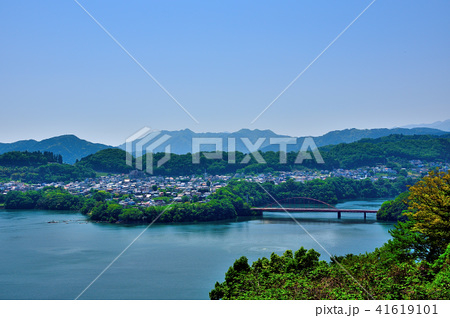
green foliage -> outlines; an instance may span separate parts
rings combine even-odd
[[[21,181],[30,183],[49,182],[63,182],[72,181],[83,180],[87,178],[95,178],[95,173],[91,170],[85,169],[65,164],[49,164],[38,168],[37,175],[34,179],[33,177],[27,178],[27,175],[21,177]]]
[[[5,208],[10,209],[33,209],[36,205],[37,201],[33,200],[31,196],[19,191],[11,191],[9,192],[8,192],[5,198]]]
[[[93,199],[85,200],[84,205],[81,209],[81,212],[89,216],[91,220],[108,222],[133,223],[149,223],[154,221],[163,223],[184,222],[200,222],[221,220],[228,219],[234,219],[238,215],[232,202],[224,198],[220,199],[213,199],[205,203],[178,203],[167,206],[153,206],[145,208],[141,207],[123,207],[111,201],[97,201]],[[244,204],[242,211],[246,211]]]
[[[432,281],[427,285],[427,291],[431,297],[429,298],[438,299],[450,299],[450,243],[446,249],[444,253],[440,255],[438,259],[433,263],[432,267],[433,271],[437,273]]]
[[[80,211],[83,215],[87,215],[99,202],[91,198],[87,198],[86,200],[85,198],[83,205],[80,209]]]
[[[49,163],[62,163],[62,155],[56,155],[51,152],[44,152],[42,153],[38,151],[34,152],[30,152],[26,151],[24,152],[15,151],[9,152],[0,155],[0,166],[16,167],[31,166],[37,167]]]
[[[153,200],[156,201],[162,201],[166,204],[169,204],[167,203],[171,202],[172,198],[171,197],[163,196],[162,197],[158,197]]]
[[[409,193],[407,190],[398,196],[393,200],[387,201],[383,203],[381,207],[377,213],[377,219],[385,221],[400,221],[404,222],[408,219],[405,214],[408,208],[408,199]]]
[[[79,196],[75,196],[60,188],[51,188],[49,187],[42,190],[36,191],[21,192],[19,191],[9,191],[5,197],[5,208],[10,209],[36,209],[34,208],[53,210],[79,210],[82,206],[84,202],[84,198]]]
[[[113,196],[111,194],[103,190],[99,191],[97,191],[93,194],[92,198],[97,201],[106,201],[104,200],[109,199]]]
[[[242,257],[235,261],[234,265],[233,266],[233,270],[237,272],[237,273],[244,272],[248,272],[250,268],[250,267],[248,264],[248,259],[244,256],[242,256]]]
[[[79,196],[75,196],[65,191],[59,189],[55,190],[51,190],[45,191],[39,199],[36,205],[37,209],[38,208],[53,210],[79,210],[83,203],[83,198]]]
[[[118,218],[127,222],[138,222],[143,220],[144,213],[140,210],[136,208],[125,208],[127,209],[123,209],[121,214],[118,215]],[[111,215],[109,212],[108,215]]]
[[[99,172],[118,173],[128,173],[134,169],[126,164],[126,152],[120,149],[115,148],[111,148],[102,150],[83,158],[74,165],[78,167],[83,167],[88,169],[92,169]]]
[[[292,257],[292,251],[287,251],[281,256],[273,253],[269,259],[265,258],[259,259],[249,266],[245,257],[238,259],[225,275],[225,281],[221,283],[217,282],[210,294],[210,299],[323,299],[329,300],[340,299],[397,299],[448,299],[450,279],[450,261],[449,254],[441,256],[441,262],[431,266],[426,262],[416,262],[410,259],[399,261],[398,252],[390,242],[373,252],[359,255],[350,254],[342,257],[338,257],[339,262],[327,262],[319,260],[319,253],[313,250],[299,249]]]
[[[244,200],[232,191],[229,186],[227,186],[217,190],[216,192],[209,196],[209,199],[219,202],[226,202],[227,204],[231,204],[232,208],[236,213],[237,216],[247,216],[258,215],[250,209],[249,204],[245,203]]]
[[[413,221],[411,230],[420,233],[421,237],[426,241],[429,251],[427,258],[432,259],[443,253],[450,241],[450,170],[446,172],[432,171],[409,189],[410,194],[408,198],[409,199],[408,216]]]
[[[225,281],[221,284],[216,282],[215,287],[210,293],[210,299],[289,299],[292,292],[308,293],[306,280],[318,278],[313,276],[308,277],[308,273],[313,269],[326,270],[329,266],[323,261],[319,261],[320,254],[313,250],[306,250],[302,248],[293,254],[290,250],[286,251],[282,256],[272,253],[270,260],[266,258],[259,259],[249,266],[247,258],[243,256],[237,260],[229,269],[225,275]],[[314,273],[317,277],[318,272]]]
[[[81,180],[95,177],[95,172],[91,169],[82,166],[78,167],[62,163],[62,159],[61,155],[55,155],[50,152],[20,152],[16,151],[0,155],[0,180],[7,181],[12,180],[30,183],[40,183],[63,182]]]
[[[394,135],[373,139],[363,139],[356,142],[331,146],[327,146],[319,148],[324,159],[325,163],[328,168],[339,168],[350,169],[365,166],[373,166],[377,164],[385,164],[390,160],[409,160],[418,159],[428,161],[442,160],[447,162],[450,158],[450,137],[446,136],[412,135],[414,136]]]

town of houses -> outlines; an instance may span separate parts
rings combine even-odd
[[[124,205],[139,205],[143,206],[156,205],[162,205],[168,202],[164,200],[157,200],[163,198],[171,198],[170,201],[181,202],[185,197],[189,200],[196,198],[199,201],[207,200],[208,196],[219,188],[226,185],[231,176],[186,177],[188,176],[173,177],[147,176],[135,178],[129,175],[117,175],[103,176],[93,179],[89,179],[67,183],[60,182],[56,183],[33,184],[29,184],[13,181],[5,183],[0,183],[0,192],[6,194],[10,191],[19,191],[40,190],[47,186],[60,187],[75,195],[87,195],[93,191],[105,191],[114,195],[115,199],[120,198],[119,204]]]
[[[237,179],[255,182],[271,182],[279,184],[289,179],[299,182],[303,182],[316,179],[324,179],[332,177],[342,177],[360,180],[368,178],[375,182],[378,178],[395,179],[400,175],[397,171],[382,165],[377,166],[354,169],[316,170],[298,170],[290,172],[283,171],[250,175],[213,175],[168,177],[164,176],[148,176],[139,171],[135,171],[127,175],[111,175],[67,183],[30,184],[14,181],[0,183],[0,193],[6,194],[10,191],[19,191],[40,190],[47,186],[62,187],[72,194],[81,195],[86,195],[94,191],[105,191],[112,194],[119,204],[126,206],[131,205],[147,206],[156,205],[163,205],[169,202],[181,202],[185,200],[207,201],[209,195],[225,185],[232,179]],[[444,171],[450,170],[450,164],[439,162],[424,163],[419,160],[411,160],[408,168],[401,168],[406,171],[402,174],[414,175],[419,177],[424,175],[431,169],[438,167]]]

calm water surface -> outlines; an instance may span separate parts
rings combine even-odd
[[[250,262],[262,257],[269,257],[272,252],[281,254],[288,249],[295,251],[302,246],[316,249],[324,260],[329,260],[329,256],[286,213],[265,213],[262,218],[232,222],[170,225],[154,224],[82,295],[81,299],[206,299],[215,282],[224,280],[224,274],[237,258],[243,255],[247,256]],[[144,230],[146,226],[129,226],[91,223],[78,213],[46,211],[14,211],[0,210],[0,299],[74,299],[127,246]],[[386,242],[390,237],[387,231],[393,227],[392,223],[377,223],[374,215],[369,215],[365,222],[362,214],[344,213],[339,221],[334,213],[299,213],[293,214],[309,233],[333,255],[340,255],[370,251]],[[336,207],[378,209],[384,200],[343,202]]]

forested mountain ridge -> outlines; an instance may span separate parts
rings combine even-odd
[[[30,140],[26,140],[10,143],[0,143],[0,154],[15,151],[24,151],[33,152],[37,151],[44,152],[51,152],[57,155],[61,155],[65,163],[73,164],[77,160],[103,149],[110,148],[112,147],[110,146],[98,143],[94,143],[81,139],[74,135],[64,135],[41,140],[43,141]]]
[[[287,164],[279,163],[279,152],[266,152],[261,154],[266,163],[261,165],[253,158],[246,164],[240,163],[246,154],[240,152],[236,153],[236,164],[228,164],[228,153],[223,153],[222,160],[207,159],[203,154],[199,164],[192,164],[192,154],[177,155],[172,153],[170,160],[160,167],[153,170],[155,175],[182,175],[201,174],[205,172],[212,174],[218,174],[242,172],[243,173],[279,171],[287,171],[304,167],[330,170],[339,168],[350,169],[381,164],[386,164],[390,162],[403,163],[415,159],[430,161],[450,161],[450,134],[442,136],[426,135],[415,135],[411,136],[395,135],[373,139],[365,139],[348,144],[331,145],[318,148],[325,162],[321,165],[312,160],[306,160],[301,164],[295,164],[298,153],[292,152],[287,154]],[[126,152],[119,149],[106,149],[82,159],[76,164],[99,172],[120,173],[127,173],[135,168],[125,165]],[[156,153],[154,160],[156,161],[163,157],[163,153]],[[145,170],[146,154],[142,160]]]
[[[327,165],[338,168],[354,168],[379,164],[385,164],[389,161],[394,159],[401,160],[412,160],[416,159],[430,161],[450,161],[450,133],[442,136],[424,135],[405,136],[403,135],[394,135],[373,139],[363,139],[353,143],[347,144],[341,144],[334,146],[327,146],[319,148]]]
[[[126,165],[126,152],[123,150],[115,148],[111,148],[102,150],[83,158],[74,165],[78,166],[82,166],[99,172],[114,173],[127,173],[134,169],[133,167]]]

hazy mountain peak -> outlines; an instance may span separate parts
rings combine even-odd
[[[406,125],[399,128],[431,128],[438,129],[444,131],[450,132],[450,119],[449,119],[442,121],[438,121],[428,124],[414,124]]]

